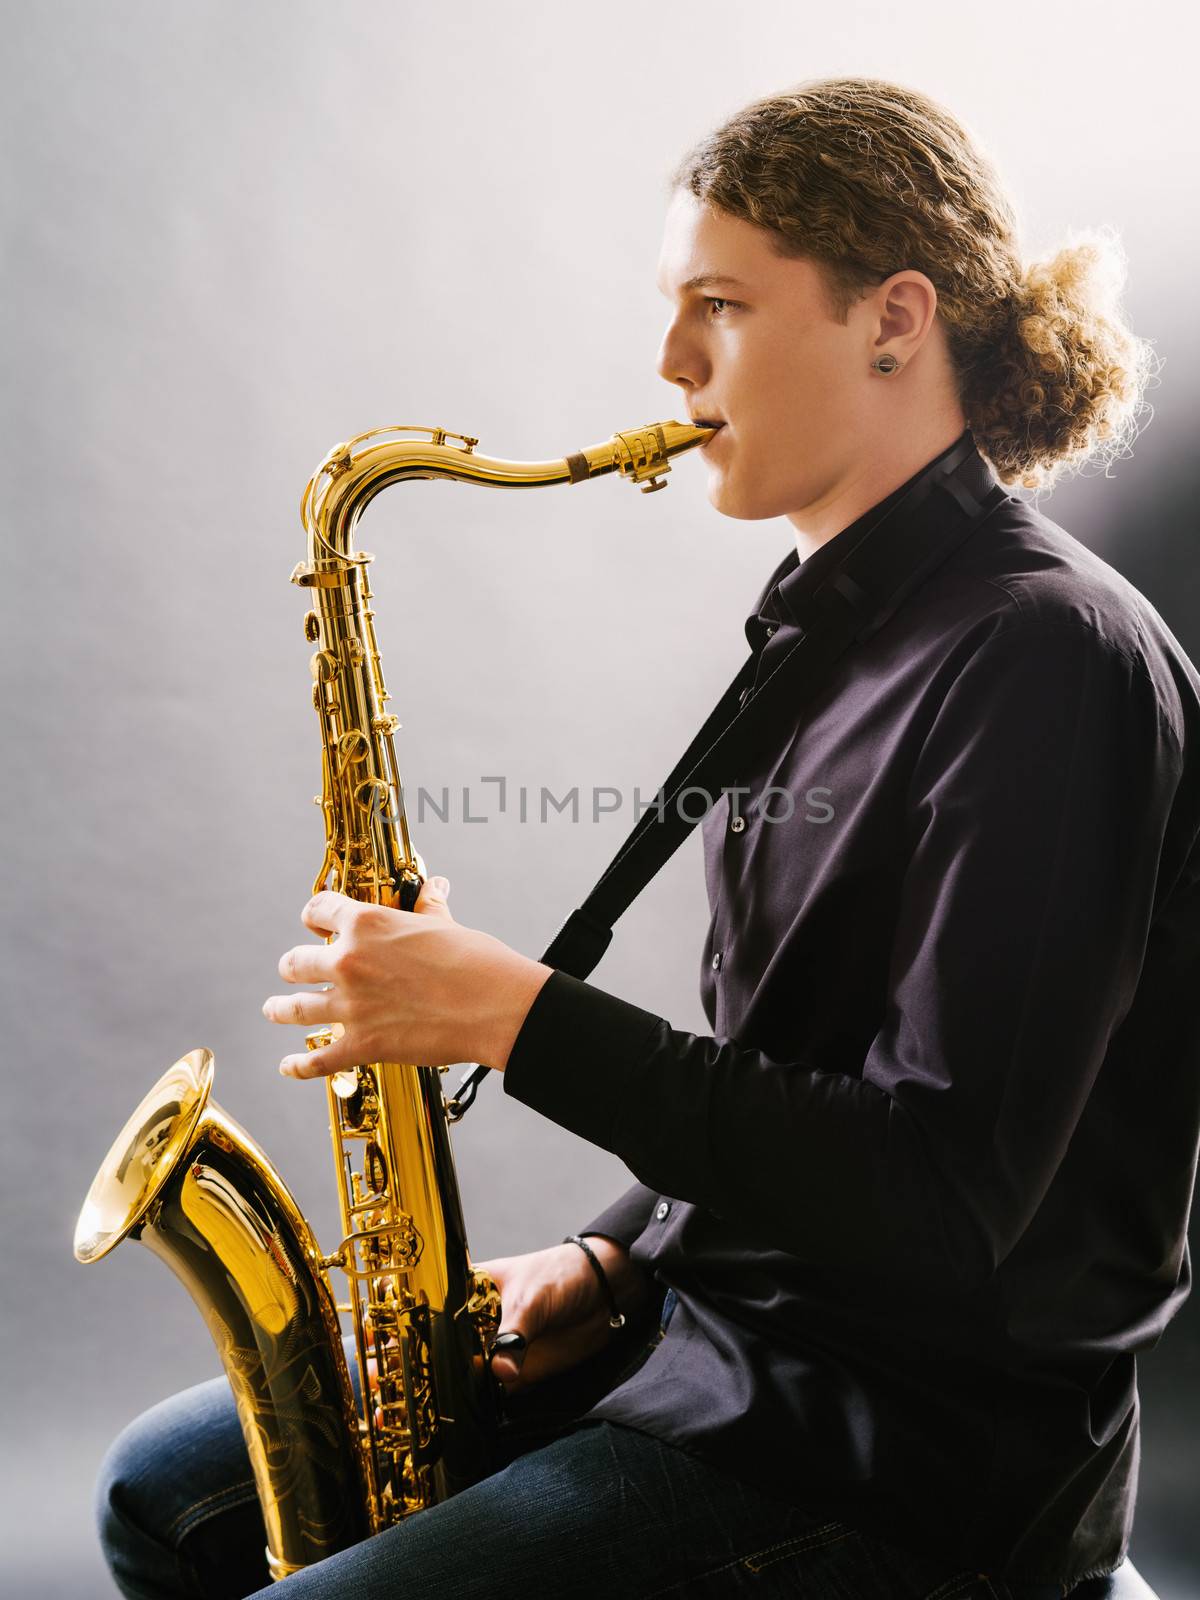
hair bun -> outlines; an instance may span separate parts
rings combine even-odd
[[[1100,457],[1107,464],[1125,453],[1139,430],[1138,417],[1149,409],[1142,394],[1158,363],[1149,342],[1135,337],[1124,322],[1119,302],[1126,282],[1126,259],[1117,235],[1108,228],[1073,238],[1048,259],[1029,264],[1013,290],[1008,317],[971,363],[969,392],[963,396],[972,430],[1002,479],[1030,488],[1047,487],[1069,461],[1077,465]]]

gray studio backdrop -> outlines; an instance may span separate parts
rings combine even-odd
[[[333,1238],[333,1191],[322,1088],[277,1077],[285,1034],[259,1014],[319,864],[318,743],[293,565],[302,556],[298,494],[317,461],[338,438],[384,423],[429,423],[476,435],[491,454],[546,458],[683,408],[653,369],[665,308],[653,289],[666,174],[687,143],[748,98],[816,73],[867,72],[915,84],[946,100],[977,130],[1005,169],[1035,251],[1075,224],[1115,223],[1132,258],[1132,313],[1166,358],[1154,422],[1130,462],[1061,490],[1046,509],[1145,587],[1191,650],[1200,650],[1200,595],[1186,517],[1193,481],[1195,223],[1180,208],[1195,157],[1183,16],[1079,6],[844,5],[718,4],[619,12],[572,4],[27,3],[3,6],[3,430],[5,791],[4,1437],[0,1587],[17,1596],[109,1594],[90,1529],[90,1486],[106,1440],[139,1408],[218,1369],[198,1315],[162,1266],[133,1244],[90,1271],[71,1260],[73,1218],[102,1151],[147,1085],[186,1047],[215,1049],[219,1099],[267,1145],[326,1241]],[[512,497],[446,484],[414,484],[380,499],[364,523],[407,783],[452,801],[416,829],[430,869],[449,876],[456,916],[536,955],[631,825],[634,787],[650,793],[744,653],[743,615],[790,538],[786,523],[730,523],[707,506],[702,464],[685,458],[664,495],[644,496],[615,481]],[[492,1081],[455,1139],[476,1258],[556,1242],[629,1181],[619,1162],[522,1109]],[[1195,1311],[1191,1305],[1144,1367],[1147,1436],[1136,1554],[1167,1596],[1195,1593],[1200,1567],[1184,1510],[1200,1403]],[[697,849],[687,848],[626,919],[596,981],[689,1027],[705,1029],[695,992],[705,915]],[[580,792],[582,814],[518,819],[520,786]],[[618,790],[621,804],[592,820],[592,789]]]

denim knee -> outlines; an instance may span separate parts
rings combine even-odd
[[[218,1380],[167,1399],[136,1418],[117,1437],[102,1460],[96,1486],[96,1515],[101,1548],[119,1590],[133,1600],[157,1600],[189,1594],[215,1594],[223,1583],[206,1590],[200,1580],[214,1559],[231,1570],[235,1565],[255,1578],[262,1565],[264,1534],[254,1481],[227,1382]]]
[[[115,1439],[102,1460],[97,1477],[94,1502],[97,1531],[104,1559],[121,1593],[131,1600],[155,1600],[180,1593],[178,1563],[162,1528],[156,1526],[153,1503],[145,1488],[145,1468],[152,1439],[146,1425],[148,1414],[128,1425]]]

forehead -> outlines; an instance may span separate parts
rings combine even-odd
[[[687,190],[678,190],[672,195],[666,214],[657,267],[657,285],[659,292],[669,297],[710,288],[718,294],[742,288],[765,289],[785,275],[791,276],[808,265],[801,260],[779,256],[767,231],[701,201]]]

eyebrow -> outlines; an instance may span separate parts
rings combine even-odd
[[[717,286],[732,286],[740,288],[749,287],[742,281],[733,276],[710,272],[695,275],[687,280],[680,286],[684,291],[688,291]],[[660,289],[660,293],[666,293]]]

